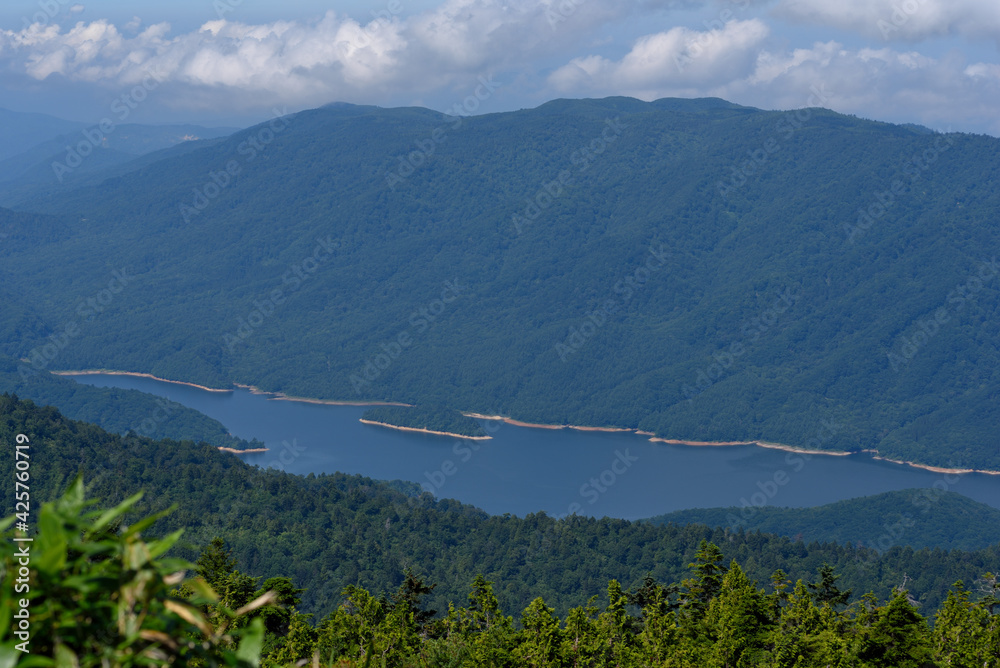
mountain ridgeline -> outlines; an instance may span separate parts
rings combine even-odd
[[[786,536],[809,543],[816,541],[831,541],[838,544],[853,543],[880,551],[901,541],[914,548],[929,547],[970,550],[983,548],[1000,542],[1000,511],[956,493],[930,487],[888,492],[872,496],[850,499],[812,508],[746,507],[695,509],[677,511],[648,519],[655,524],[700,524],[734,530],[755,531]]]
[[[637,428],[668,438],[705,441],[760,440],[833,450],[877,449],[883,456],[954,468],[999,469],[1000,310],[996,223],[1000,201],[999,140],[983,136],[938,133],[853,118],[822,109],[768,112],[715,100],[556,100],[534,109],[461,118],[422,109],[333,105],[270,121],[214,142],[148,155],[134,165],[19,205],[34,215],[0,210],[0,282],[7,307],[0,316],[2,352],[42,368],[118,368],[220,387],[237,382],[296,396],[438,405],[532,422]],[[39,353],[55,344],[53,360]]]

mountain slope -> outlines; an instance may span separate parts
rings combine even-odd
[[[33,202],[31,208],[75,221],[62,238],[1,247],[0,279],[52,333],[73,316],[75,305],[105,289],[115,270],[127,269],[136,278],[107,308],[111,318],[95,322],[59,360],[63,368],[110,367],[218,386],[238,382],[299,396],[429,403],[538,422],[641,428],[672,439],[760,440],[839,450],[877,449],[886,456],[942,466],[1000,469],[996,424],[1000,373],[996,214],[1000,206],[998,140],[984,136],[930,134],[817,109],[771,113],[716,101],[557,100],[535,109],[460,119],[423,109],[331,106],[272,121],[184,155],[171,156],[97,184]],[[34,330],[0,342],[2,352],[25,357],[46,339]]]
[[[53,137],[83,128],[86,124],[58,118],[46,114],[19,112],[0,108],[0,161],[13,156]]]
[[[264,446],[258,441],[249,442],[232,436],[223,424],[197,411],[170,400],[135,390],[96,387],[79,383],[44,371],[33,371],[29,365],[0,354],[0,392],[10,393],[43,406],[52,405],[68,418],[93,423],[112,433],[124,434],[130,431],[145,436],[208,443],[212,445],[237,449],[259,448]]]
[[[956,493],[929,488],[888,492],[878,495],[846,500],[814,508],[787,508],[765,507],[697,509],[679,511],[650,518],[651,523],[701,524],[783,535],[805,541],[832,541],[839,544],[852,543],[882,551],[893,545],[904,544],[917,548],[932,547],[947,549],[979,549],[1000,542],[1000,511]]]

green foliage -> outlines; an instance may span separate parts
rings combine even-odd
[[[486,432],[478,421],[464,415],[459,411],[442,406],[378,406],[365,411],[360,419],[394,426],[429,430],[474,437],[486,437]]]
[[[58,501],[43,505],[38,513],[38,532],[30,543],[15,543],[13,539],[27,534],[10,530],[14,516],[1,523],[0,561],[6,574],[14,574],[27,562],[28,577],[20,579],[29,589],[16,592],[9,579],[0,590],[0,665],[110,667],[186,665],[257,666],[263,627],[258,621],[234,632],[242,614],[217,603],[213,591],[201,580],[184,578],[190,563],[163,555],[177,543],[182,531],[176,531],[159,540],[145,541],[139,535],[159,518],[156,514],[129,526],[122,524],[126,512],[138,502],[140,495],[134,495],[110,510],[87,510],[83,480],[77,477]],[[175,596],[171,589],[178,584],[192,592],[190,601]],[[198,604],[210,605],[216,611],[214,624],[199,608]],[[15,636],[23,618],[27,623],[28,639]],[[26,559],[17,548],[25,546],[30,554]],[[27,610],[27,617],[17,617],[20,610]]]
[[[10,236],[0,247],[0,351],[20,359],[75,322],[83,331],[59,355],[62,368],[113,367],[216,386],[238,382],[295,396],[437,404],[534,422],[639,428],[673,439],[765,441],[848,451],[876,448],[885,456],[947,467],[1000,468],[995,387],[1000,386],[1000,280],[988,266],[1000,249],[994,218],[1000,202],[997,138],[920,132],[814,109],[796,130],[785,115],[713,101],[556,100],[535,109],[459,119],[424,110],[339,106],[299,112],[252,161],[238,151],[255,128],[183,153],[171,152],[89,185],[22,202],[20,207],[63,217],[32,222],[0,210],[0,224]],[[125,267],[136,278],[100,315],[81,319],[76,307],[106,287],[112,271]],[[232,159],[242,170],[218,195],[186,220],[179,207]],[[426,142],[436,128],[448,128],[432,156],[402,183],[386,183],[416,142]],[[738,164],[772,140],[781,148],[744,183],[722,193]],[[565,169],[573,177],[534,220],[515,226],[528,204]],[[617,119],[625,128],[584,171],[578,153]],[[340,244],[304,280],[297,275],[319,239]],[[904,185],[885,213],[868,225],[858,211],[877,208],[896,179]],[[446,280],[461,287],[451,302],[441,300]],[[278,289],[283,300],[249,316]],[[910,160],[934,155],[926,170]]]
[[[645,520],[653,523],[700,524],[782,535],[807,542],[820,541],[859,544],[882,551],[896,544],[903,544],[918,548],[922,547],[969,550],[980,549],[1000,542],[1000,510],[950,491],[933,488],[892,491],[872,496],[850,499],[812,508],[746,507],[681,510]]]

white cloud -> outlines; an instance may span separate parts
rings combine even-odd
[[[394,105],[436,101],[441,109],[469,95],[482,75],[493,75],[504,85],[503,104],[539,102],[561,95],[628,95],[640,98],[717,96],[765,108],[803,107],[815,85],[833,92],[828,107],[869,117],[1000,130],[993,111],[1000,105],[1000,67],[980,52],[970,63],[957,52],[932,58],[912,45],[900,49],[900,41],[946,34],[957,49],[970,38],[1000,35],[1000,0],[549,0],[437,0],[441,3],[423,12],[362,22],[331,11],[316,19],[252,24],[231,20],[212,20],[192,31],[176,35],[167,22],[144,26],[137,17],[119,27],[104,19],[63,26],[39,23],[20,30],[0,31],[0,78],[20,78],[17,90],[92,86],[118,94],[152,74],[165,86],[157,94],[158,103],[173,109],[239,112],[282,106],[302,108],[337,100]],[[758,16],[768,7],[785,18],[876,35],[875,48],[846,48],[830,36],[806,46],[777,21]],[[892,22],[894,10],[898,29],[883,43],[877,24],[881,18]],[[682,10],[697,29],[669,24],[674,10]],[[704,11],[703,21],[689,13]]]
[[[531,68],[531,58],[554,54],[578,34],[635,8],[606,0],[558,0],[547,5],[531,0],[444,0],[443,4],[421,14],[377,18],[365,24],[331,11],[316,21],[284,21],[255,25],[221,19],[207,22],[194,32],[172,36],[169,24],[159,23],[137,33],[141,22],[136,17],[120,30],[108,21],[78,22],[72,27],[36,24],[19,31],[0,31],[0,69],[23,73],[39,81],[51,77],[115,86],[138,81],[152,71],[162,81],[188,88],[188,94],[171,97],[175,105],[238,104],[245,99],[259,106],[280,102],[301,105],[318,104],[337,99],[372,101],[398,99],[403,95],[418,96],[508,68]]]
[[[995,0],[781,0],[775,11],[777,15],[793,20],[849,30],[885,41],[917,41],[939,36],[954,35],[978,39],[1000,40],[1000,3]]]
[[[650,92],[664,88],[705,87],[731,80],[735,76],[752,74],[756,54],[769,32],[768,27],[756,18],[745,21],[731,21],[719,29],[700,31],[679,27],[640,38],[623,58],[617,62],[598,56],[581,57],[558,69],[549,77],[549,81],[557,90],[564,91],[586,88],[613,93],[648,97]]]
[[[968,64],[957,51],[937,60],[914,51],[898,51],[890,48],[849,50],[834,41],[817,43],[808,48],[780,49],[769,43],[766,28],[752,21],[728,23],[725,31],[694,32],[679,28],[643,37],[618,61],[592,55],[575,58],[549,76],[550,84],[565,95],[600,95],[625,94],[648,100],[672,96],[714,96],[767,109],[790,109],[808,106],[822,106],[863,117],[922,123],[938,129],[955,125],[989,128],[991,133],[1000,135],[1000,124],[994,112],[1000,105],[1000,65],[985,63]],[[697,55],[691,48],[692,42],[705,45]]]

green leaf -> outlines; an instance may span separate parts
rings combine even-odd
[[[34,545],[37,556],[33,558],[33,564],[39,571],[54,574],[62,570],[66,564],[68,541],[68,533],[64,527],[62,519],[55,507],[50,504],[45,504],[39,514],[38,535],[36,536]]]
[[[170,549],[180,538],[184,532],[183,527],[159,540],[147,542],[151,559],[155,559]]]
[[[125,538],[133,536],[151,526],[160,519],[171,513],[178,508],[178,504],[175,503],[168,508],[158,513],[149,516],[142,519],[131,526],[122,534]]]
[[[59,668],[79,668],[79,662],[77,657],[69,648],[62,644],[57,644],[55,650],[55,665]]]
[[[238,659],[257,668],[260,664],[260,657],[263,645],[264,637],[264,629],[262,620],[259,618],[254,618],[251,623],[242,633],[242,637],[236,655]]]
[[[138,492],[124,501],[114,508],[104,512],[94,523],[89,532],[91,534],[97,533],[103,529],[116,519],[125,513],[142,498],[144,492]]]

